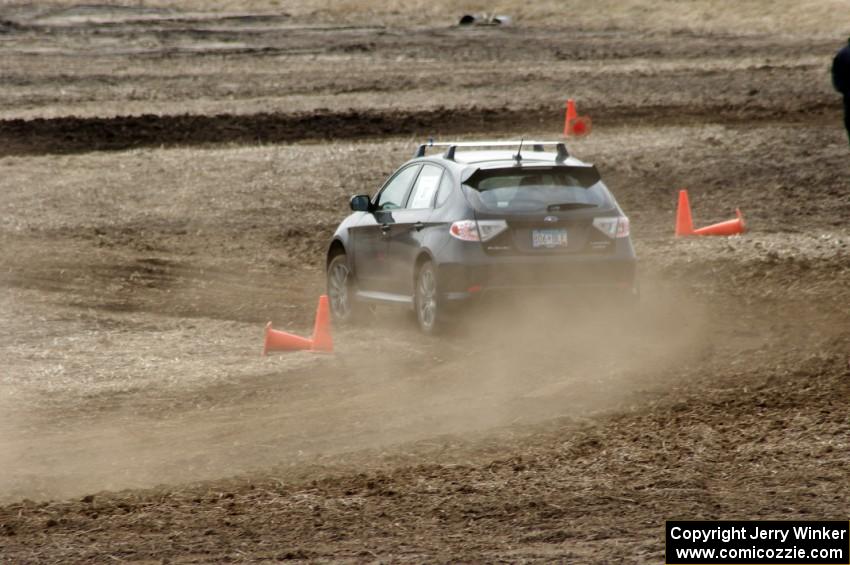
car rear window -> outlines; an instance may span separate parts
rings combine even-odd
[[[531,212],[601,207],[611,206],[610,196],[595,167],[563,167],[542,168],[478,170],[465,184],[476,191],[481,204],[488,209],[521,212]]]

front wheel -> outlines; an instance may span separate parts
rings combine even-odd
[[[343,324],[350,323],[354,317],[353,290],[351,273],[348,264],[347,257],[343,252],[334,256],[328,265],[327,272],[327,292],[330,304],[331,315],[334,321]]]
[[[429,335],[437,333],[440,328],[442,314],[437,289],[437,272],[432,262],[426,262],[419,270],[416,278],[414,306],[418,324],[422,332]]]

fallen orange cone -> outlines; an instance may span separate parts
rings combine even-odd
[[[693,232],[694,235],[699,235],[728,236],[741,234],[745,232],[745,224],[740,209],[736,209],[736,219],[725,221],[698,229]]]
[[[328,297],[322,294],[319,299],[312,338],[308,339],[290,333],[272,329],[272,322],[268,322],[265,329],[263,355],[267,355],[268,351],[290,351],[309,350],[319,352],[333,352],[333,341],[331,333],[331,318]]]
[[[272,322],[268,322],[265,329],[265,337],[264,342],[263,355],[267,355],[268,351],[288,351],[311,350],[313,346],[312,340],[282,331],[272,329]]]
[[[592,128],[592,123],[590,118],[586,116],[578,116],[575,103],[573,99],[568,99],[566,103],[566,109],[563,137],[575,136],[579,137],[589,134]]]
[[[706,236],[728,236],[741,234],[745,232],[745,224],[740,209],[736,209],[736,217],[735,219],[722,222],[697,229],[693,229],[693,223],[687,190],[680,190],[676,218],[675,233],[676,237],[693,235]]]
[[[571,135],[578,137],[590,134],[592,127],[592,123],[590,118],[585,116],[579,116],[571,120],[569,127]]]
[[[312,351],[333,352],[333,341],[331,333],[331,319],[328,299],[327,295],[322,295],[319,299],[312,338]]]

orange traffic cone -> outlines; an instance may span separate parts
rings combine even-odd
[[[745,232],[745,224],[740,209],[736,209],[736,219],[725,221],[698,229],[693,232],[694,235],[715,236],[728,236],[741,234]]]
[[[564,129],[563,133],[564,137],[568,137],[571,132],[571,122],[577,118],[577,113],[574,100],[569,98],[566,103],[566,108]]]
[[[693,235],[694,233],[692,217],[687,190],[683,189],[679,193],[678,207],[676,216],[675,235],[677,237]]]
[[[573,121],[578,117],[578,113],[576,111],[576,102],[571,98],[567,100],[567,112],[564,118],[564,137],[569,137],[573,132]]]
[[[321,295],[318,303],[312,340],[312,351],[333,352],[333,340],[331,334],[331,326],[329,304],[327,295]]]
[[[286,351],[309,350],[313,348],[313,344],[312,340],[308,339],[289,333],[272,329],[272,322],[268,322],[265,329],[265,337],[264,342],[263,355],[267,355],[268,351]]]
[[[566,108],[564,130],[563,137],[575,136],[579,137],[589,134],[592,128],[592,122],[590,118],[586,116],[578,116],[574,100],[569,98],[566,104]]]
[[[592,127],[592,123],[590,117],[584,116],[578,116],[571,121],[570,126],[571,135],[579,137],[590,134]]]

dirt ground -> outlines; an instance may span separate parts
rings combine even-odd
[[[322,2],[250,4],[186,3],[182,12],[157,2],[116,5],[22,4],[0,6],[0,46],[5,64],[0,89],[0,563],[84,562],[199,563],[286,560],[360,562],[662,562],[665,519],[846,519],[850,473],[850,343],[850,151],[827,70],[833,52],[847,38],[831,23],[816,34],[818,7],[796,25],[772,16],[763,22],[747,11],[702,18],[724,2],[700,2],[653,20],[654,7],[631,0],[610,17],[557,18],[545,8],[522,10],[511,27],[459,28],[443,3],[418,14],[392,3],[370,13]],[[566,95],[594,119],[593,135],[569,143],[574,154],[597,164],[630,219],[641,268],[642,305],[633,313],[523,301],[471,316],[439,340],[421,337],[404,311],[382,310],[362,326],[335,330],[336,353],[260,356],[264,323],[308,334],[317,298],[324,290],[324,249],[352,194],[370,192],[426,138],[556,138]],[[676,192],[687,186],[698,225],[730,218],[741,207],[750,231],[740,238],[672,238]]]

